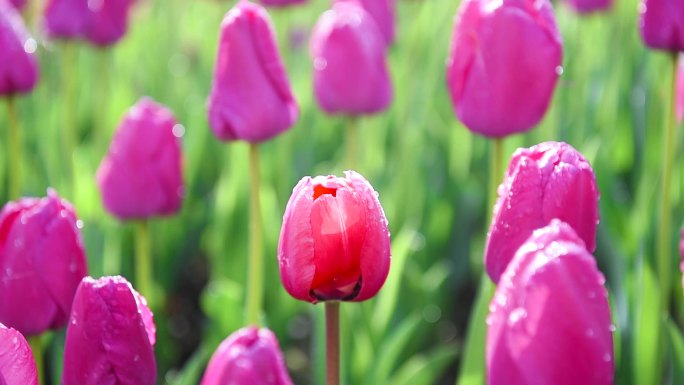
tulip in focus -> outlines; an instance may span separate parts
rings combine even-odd
[[[302,4],[306,2],[308,0],[260,0],[260,3],[267,7],[284,7],[294,5]]]
[[[97,46],[104,47],[117,43],[125,34],[127,30],[129,12],[134,0],[104,0],[94,1],[72,0],[48,0],[45,12],[45,18],[44,22],[47,34],[50,38],[73,39],[84,39]]]
[[[579,14],[585,14],[607,10],[612,7],[612,0],[567,0],[568,4]]]
[[[651,48],[676,52],[677,51],[684,51],[684,2],[680,0],[641,0],[639,5],[640,21],[640,29],[641,35],[646,45]]]
[[[594,258],[585,248],[583,242],[570,226],[555,219],[548,226],[538,230],[519,248],[513,260],[504,273],[494,295],[487,320],[487,371],[488,385],[531,385],[536,384],[573,385],[613,385],[614,366],[612,326],[607,291],[604,286],[604,277],[598,269]]]
[[[30,37],[19,14],[7,0],[0,0],[0,95],[10,95],[29,92],[35,87],[38,79],[38,66],[34,55],[37,45],[36,41]]]
[[[373,17],[382,34],[387,45],[391,45],[395,37],[395,0],[336,0],[337,2],[348,1],[358,2],[364,9],[369,14]]]
[[[456,114],[461,121],[473,132],[490,137],[501,137],[529,130],[541,121],[550,103],[562,63],[562,42],[551,4],[548,0],[464,0],[461,4],[455,23],[450,54],[447,63],[447,83]]]
[[[211,358],[201,383],[201,385],[293,385],[287,371],[286,366],[275,335],[268,329],[251,326],[236,331],[222,342]]]
[[[38,335],[50,329],[58,329],[66,324],[77,286],[87,272],[86,259],[80,232],[81,223],[77,219],[71,204],[62,199],[53,190],[49,190],[46,198],[23,198],[17,201],[7,203],[0,213],[0,322],[19,331],[26,336]]]
[[[289,129],[298,118],[299,110],[292,94],[287,76],[276,46],[273,30],[268,14],[263,7],[245,0],[242,0],[227,13],[223,19],[212,88],[207,104],[210,125],[216,137],[223,141],[242,140],[254,143],[267,140]]]
[[[105,384],[128,385],[154,385],[156,380],[156,363],[153,350],[156,332],[152,314],[147,305],[145,299],[136,292],[125,278],[118,276],[96,279],[85,277],[77,289],[66,335],[62,385],[96,385]]]
[[[183,192],[181,144],[182,126],[178,125],[170,110],[148,98],[143,98],[128,111],[116,133],[107,154],[97,172],[97,182],[101,191],[105,208],[111,213],[121,219],[145,218],[160,215],[169,215],[178,211],[181,207]]]
[[[596,230],[599,219],[598,205],[599,195],[595,175],[590,165],[582,155],[570,145],[560,142],[545,142],[529,148],[521,148],[514,153],[503,181],[498,190],[498,198],[494,208],[493,218],[488,234],[485,255],[486,270],[493,281],[497,282],[518,249],[533,231],[546,225],[554,218],[560,219],[572,227],[582,240],[590,252],[594,252]]]
[[[330,300],[355,301],[364,301],[374,296],[382,286],[388,274],[390,262],[390,239],[387,221],[375,191],[363,177],[354,171],[346,171],[344,177],[327,176],[305,177],[296,186],[286,208],[278,248],[278,256],[281,279],[287,292],[297,299],[313,303]]]
[[[16,330],[7,327],[0,323],[0,384],[5,385],[38,385],[37,370],[32,352],[26,340],[22,334]]]

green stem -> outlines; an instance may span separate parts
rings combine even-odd
[[[21,177],[22,156],[21,151],[21,141],[20,137],[21,133],[16,108],[16,102],[15,97],[10,95],[7,100],[9,127],[9,134],[8,147],[9,161],[7,167],[9,175],[9,199],[12,200],[19,198],[20,193]]]
[[[346,155],[347,161],[346,168],[353,170],[357,167],[357,160],[358,152],[357,154],[358,140],[358,118],[354,116],[349,118],[347,130],[346,135],[346,142],[347,140],[346,148],[347,152]]]
[[[41,336],[32,336],[27,338],[34,357],[36,365],[38,377],[38,383],[39,385],[44,383],[44,365],[43,354],[44,354]]]
[[[671,81],[672,93],[666,120],[666,126],[663,135],[662,186],[660,200],[660,224],[658,232],[657,243],[658,269],[661,288],[663,309],[666,313],[669,311],[670,299],[672,264],[672,256],[670,244],[672,230],[671,207],[671,188],[673,167],[675,148],[675,139],[676,119],[675,114],[676,92],[677,53],[673,53],[671,58],[673,71]]]
[[[65,177],[63,183],[66,196],[73,199],[74,189],[73,162],[73,154],[76,141],[76,105],[74,95],[74,91],[75,81],[73,75],[73,68],[76,63],[76,48],[74,43],[68,42],[64,44],[62,68],[62,77],[64,92],[64,123],[65,125],[61,133],[64,159],[64,167]]]
[[[495,204],[498,198],[497,190],[503,176],[503,138],[496,138],[491,141],[492,146],[491,151],[490,177],[489,194],[489,203],[487,206],[488,211],[487,216],[490,220],[493,213],[494,204]],[[489,225],[489,220],[486,224]]]
[[[330,302],[325,302],[326,322],[326,385],[339,385],[340,371],[339,364],[340,360],[339,351],[339,301],[332,301]]]
[[[138,290],[146,299],[150,308],[155,305],[154,300],[152,269],[152,260],[150,250],[149,228],[147,219],[143,219],[136,223],[136,254],[135,263],[136,285]]]
[[[96,152],[99,159],[104,156],[107,150],[109,142],[109,130],[107,126],[107,118],[109,91],[109,58],[110,48],[98,49],[98,72],[97,76],[98,80],[98,96],[100,108],[93,110],[97,124],[94,129],[93,136],[96,148],[101,151]]]
[[[259,325],[259,320],[263,299],[263,263],[262,240],[260,194],[259,180],[260,178],[259,157],[259,145],[255,143],[250,143],[249,152],[250,192],[250,254],[248,262],[248,286],[246,302],[246,324]]]

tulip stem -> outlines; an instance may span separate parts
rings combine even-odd
[[[355,170],[357,166],[357,160],[358,152],[357,154],[358,136],[358,118],[354,116],[350,116],[348,122],[347,133],[346,137],[347,141],[346,149],[347,151],[346,155],[347,159],[346,169]]]
[[[43,346],[42,345],[41,336],[32,336],[27,338],[34,358],[37,370],[38,381],[38,385],[43,384],[44,379],[43,374],[44,376]]]
[[[666,125],[663,137],[662,184],[660,203],[660,225],[658,233],[657,243],[658,268],[661,287],[663,310],[667,313],[670,305],[671,275],[672,256],[670,247],[671,233],[671,188],[673,165],[675,149],[675,139],[676,119],[675,114],[676,92],[677,60],[677,53],[673,53],[671,58],[672,62],[672,90],[670,104],[666,119]]]
[[[246,321],[248,325],[259,325],[259,318],[261,310],[263,298],[263,269],[262,234],[261,221],[260,190],[259,181],[260,177],[259,156],[259,145],[255,143],[250,143],[249,148],[250,192],[250,238],[248,266],[248,286],[246,302]]]
[[[8,149],[9,159],[8,163],[9,183],[9,199],[12,200],[19,198],[21,179],[21,170],[22,160],[20,135],[21,135],[16,108],[16,101],[14,96],[10,95],[7,99],[9,131]]]
[[[486,217],[491,219],[491,215],[493,215],[493,209],[498,197],[497,190],[503,175],[503,138],[496,138],[491,141],[492,145],[491,154],[491,164],[490,185],[489,189],[490,197],[489,203],[487,207],[489,210]]]
[[[61,133],[64,158],[64,165],[65,179],[63,183],[68,197],[74,200],[75,188],[73,166],[73,154],[76,141],[77,130],[76,127],[76,104],[74,101],[74,85],[73,68],[75,64],[75,57],[76,53],[74,43],[68,42],[63,46],[62,78],[64,90],[64,101],[65,105],[64,110],[64,127]]]
[[[339,385],[340,372],[339,367],[340,358],[339,355],[339,307],[340,305],[338,301],[325,302],[326,324],[326,385]]]
[[[97,150],[101,150],[104,151],[101,153],[97,151],[97,156],[101,158],[108,149],[109,136],[107,124],[107,111],[109,91],[109,58],[110,48],[101,48],[103,49],[98,49],[99,71],[98,77],[99,81],[98,93],[99,101],[101,108],[98,110],[93,110],[97,124],[94,129],[93,138],[96,142],[95,145]]]
[[[136,223],[136,257],[135,264],[136,284],[139,291],[146,299],[149,307],[153,309],[155,302],[154,304],[152,269],[152,262],[150,250],[150,245],[148,221],[145,218]]]

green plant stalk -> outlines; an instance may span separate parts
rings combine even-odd
[[[22,151],[20,135],[21,135],[18,116],[16,108],[16,100],[14,96],[10,95],[7,99],[8,116],[9,124],[9,130],[8,150],[9,158],[7,167],[9,175],[9,199],[12,200],[19,198],[21,186],[21,177]]]
[[[34,357],[36,365],[37,371],[38,381],[38,385],[44,384],[44,380],[45,371],[44,373],[43,347],[40,334],[39,336],[34,336],[28,337],[28,341]]]
[[[250,199],[250,237],[248,267],[248,282],[246,304],[246,323],[249,325],[260,325],[259,321],[263,300],[263,279],[264,269],[263,262],[262,239],[260,191],[259,145],[254,143],[250,143],[249,148]]]
[[[98,96],[100,109],[94,109],[92,113],[96,114],[94,121],[98,122],[94,129],[95,131],[92,137],[96,139],[95,145],[98,150],[97,155],[98,159],[102,158],[106,152],[109,144],[109,130],[107,126],[107,116],[109,96],[109,60],[111,48],[102,48],[97,51],[98,59]]]
[[[135,245],[136,249],[135,268],[136,284],[138,291],[145,297],[150,308],[153,308],[155,304],[153,279],[152,272],[152,261],[150,245],[149,230],[149,224],[147,219],[143,219],[135,223],[135,227],[136,241]]]
[[[346,154],[347,162],[345,167],[350,170],[354,170],[358,167],[357,163],[358,151],[358,118],[354,116],[350,116],[348,121],[348,125],[346,133]]]
[[[326,324],[326,385],[339,385],[340,374],[339,333],[339,309],[340,303],[337,301],[332,301],[328,302],[325,302]]]
[[[666,126],[663,135],[662,183],[660,201],[660,221],[657,239],[657,260],[659,280],[661,287],[663,310],[666,314],[669,310],[671,289],[672,260],[671,239],[672,228],[671,205],[671,190],[673,167],[675,151],[675,140],[676,118],[675,114],[676,92],[677,53],[673,53],[671,58],[672,66],[672,75],[671,82],[672,92],[666,119]]]
[[[491,154],[491,169],[489,185],[489,203],[487,207],[488,211],[487,216],[488,220],[487,227],[492,218],[494,206],[498,198],[498,194],[497,190],[503,176],[503,138],[496,138],[491,141],[492,145]],[[488,232],[488,227],[484,230]]]
[[[76,143],[76,105],[74,95],[75,80],[73,74],[73,68],[76,63],[76,47],[73,42],[66,42],[63,48],[62,57],[62,77],[64,93],[64,126],[61,134],[62,140],[62,150],[64,158],[64,164],[63,169],[65,174],[62,182],[64,191],[62,194],[71,199],[74,199],[75,187],[73,165],[73,154]]]

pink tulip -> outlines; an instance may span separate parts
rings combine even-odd
[[[498,199],[494,208],[493,218],[488,234],[485,255],[485,261],[487,272],[493,281],[497,282],[518,249],[533,231],[546,225],[553,219],[557,218],[569,224],[583,240],[590,252],[594,252],[596,230],[599,219],[598,204],[599,194],[594,173],[591,167],[584,157],[570,145],[560,142],[547,142],[528,148],[521,148],[514,153],[503,181],[498,190]]]
[[[98,46],[109,46],[119,41],[126,33],[128,21],[128,15],[134,0],[48,0],[44,17],[44,23],[48,37],[63,39],[84,39]]]
[[[364,301],[374,296],[383,285],[389,271],[390,259],[390,240],[387,222],[376,193],[368,182],[360,175],[353,171],[347,171],[343,178],[332,176],[305,177],[296,186],[286,208],[278,248],[278,256],[281,279],[288,293],[299,300],[313,302],[331,300]]]
[[[641,35],[646,45],[651,48],[672,51],[684,51],[684,2],[680,0],[641,0],[639,6]]]
[[[680,54],[679,57],[677,74],[676,87],[676,111],[677,121],[680,125],[684,119],[684,54]]]
[[[0,0],[0,95],[9,95],[28,92],[34,88],[38,79],[38,67],[34,53],[37,45],[35,40],[30,37],[19,14],[7,0]]]
[[[222,342],[212,357],[200,385],[292,385],[278,342],[275,336],[270,330],[251,326],[236,331]]]
[[[27,0],[10,0],[10,2],[14,7],[15,9],[20,10],[21,10],[26,6]]]
[[[75,39],[82,38],[91,17],[87,1],[79,0],[48,0],[45,8],[43,21],[47,36],[52,38],[69,39]]]
[[[395,0],[335,0],[336,2],[349,1],[356,2],[363,7],[365,11],[373,17],[382,34],[387,45],[391,45],[394,40],[395,36],[394,18],[395,19]]]
[[[284,7],[294,5],[302,4],[306,2],[308,0],[260,0],[261,4],[267,7]]]
[[[108,152],[97,172],[97,182],[101,191],[105,208],[111,213],[121,219],[145,218],[158,215],[172,215],[181,208],[183,192],[181,145],[182,126],[178,125],[170,110],[148,98],[143,98],[130,109],[117,130]]]
[[[250,142],[259,142],[267,140],[289,129],[298,118],[299,110],[292,94],[287,76],[276,46],[273,30],[268,14],[264,8],[245,0],[241,0],[226,15],[223,20],[212,88],[208,101],[209,123],[215,135],[223,141],[244,140]]]
[[[16,330],[7,327],[0,323],[0,385],[38,385],[37,370],[34,358],[31,350],[26,340],[22,334]]]
[[[490,311],[487,321],[487,369],[488,385],[531,385],[536,384],[573,385],[613,385],[614,366],[612,326],[607,291],[604,286],[605,279],[598,269],[594,258],[584,247],[584,243],[567,224],[554,219],[548,226],[538,230],[522,245],[502,277],[490,306]]]
[[[97,280],[87,277],[83,279],[76,293],[65,342],[62,385],[98,385],[105,384],[128,385],[154,385],[156,380],[156,364],[153,350],[156,332],[152,314],[147,305],[145,299],[136,292],[124,277],[104,277]]]
[[[541,121],[549,105],[560,71],[562,60],[562,41],[549,0],[463,0],[456,18],[447,68],[447,83],[457,117],[472,131],[490,137],[501,137],[529,130]]]
[[[598,12],[608,10],[612,7],[612,0],[568,0],[568,4],[578,13],[582,14],[586,14],[594,12]]]
[[[7,203],[0,213],[0,322],[19,331],[26,336],[38,335],[49,329],[58,329],[66,324],[76,288],[87,272],[86,259],[80,232],[81,223],[77,219],[71,204],[61,198],[52,190],[48,190],[48,196],[44,198],[23,198],[17,201]]]

